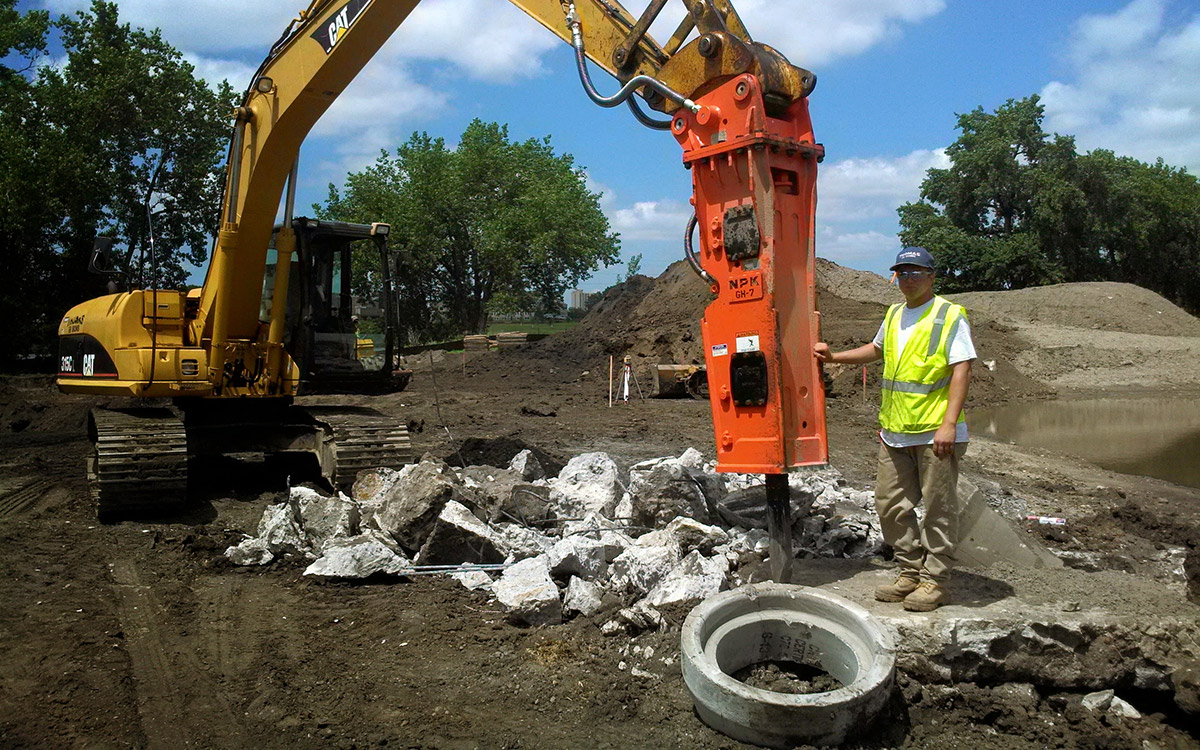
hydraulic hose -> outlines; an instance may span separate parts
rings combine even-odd
[[[650,128],[658,130],[667,130],[671,129],[672,120],[657,120],[650,117],[640,109],[636,97],[631,96],[625,100],[629,108],[640,123]]]
[[[692,235],[698,223],[697,217],[694,214],[689,221],[685,234],[684,243],[686,258],[695,273],[711,285],[716,283],[715,279],[706,271],[702,268],[695,254],[692,242]]]
[[[566,18],[568,26],[571,30],[579,75],[586,93],[594,103],[607,108],[617,106],[627,100],[635,90],[643,86],[648,86],[673,101],[677,102],[694,113],[698,113],[701,107],[690,99],[649,76],[639,75],[628,80],[617,93],[609,97],[602,96],[595,88],[586,67],[586,59],[580,21],[572,1]]]

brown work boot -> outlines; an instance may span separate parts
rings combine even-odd
[[[915,591],[906,596],[903,601],[904,610],[922,612],[931,611],[948,602],[949,596],[945,588],[932,580],[921,580]]]
[[[901,572],[894,582],[876,587],[874,594],[876,600],[883,602],[900,602],[905,601],[906,597],[917,589],[919,585],[919,579],[915,573]]]

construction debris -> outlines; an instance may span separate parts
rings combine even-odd
[[[364,578],[374,575],[448,574],[470,589],[495,597],[514,623],[545,626],[576,615],[591,616],[606,600],[625,607],[603,626],[607,632],[639,632],[659,626],[657,607],[706,598],[746,581],[767,555],[761,476],[717,474],[697,450],[636,463],[625,475],[611,457],[601,452],[576,455],[555,477],[546,479],[536,451],[519,451],[506,468],[479,465],[457,470],[431,456],[400,471],[363,472],[349,496],[327,496],[307,487],[294,487],[287,501],[266,509],[256,535],[227,550],[228,558],[239,565],[262,565],[287,555],[313,560],[304,574],[328,578]],[[847,486],[835,469],[790,474],[794,516],[793,553],[801,557],[871,557],[883,551],[871,493]],[[982,493],[972,488],[975,503],[987,503]]]

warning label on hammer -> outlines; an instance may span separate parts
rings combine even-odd
[[[740,336],[736,338],[736,349],[737,353],[755,352],[759,351],[759,335],[750,335],[746,336]]]

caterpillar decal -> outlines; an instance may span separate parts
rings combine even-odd
[[[371,4],[372,0],[351,0],[332,16],[327,23],[312,34],[312,38],[322,45],[325,52],[329,54],[343,37],[345,33],[358,19],[366,8]]]

